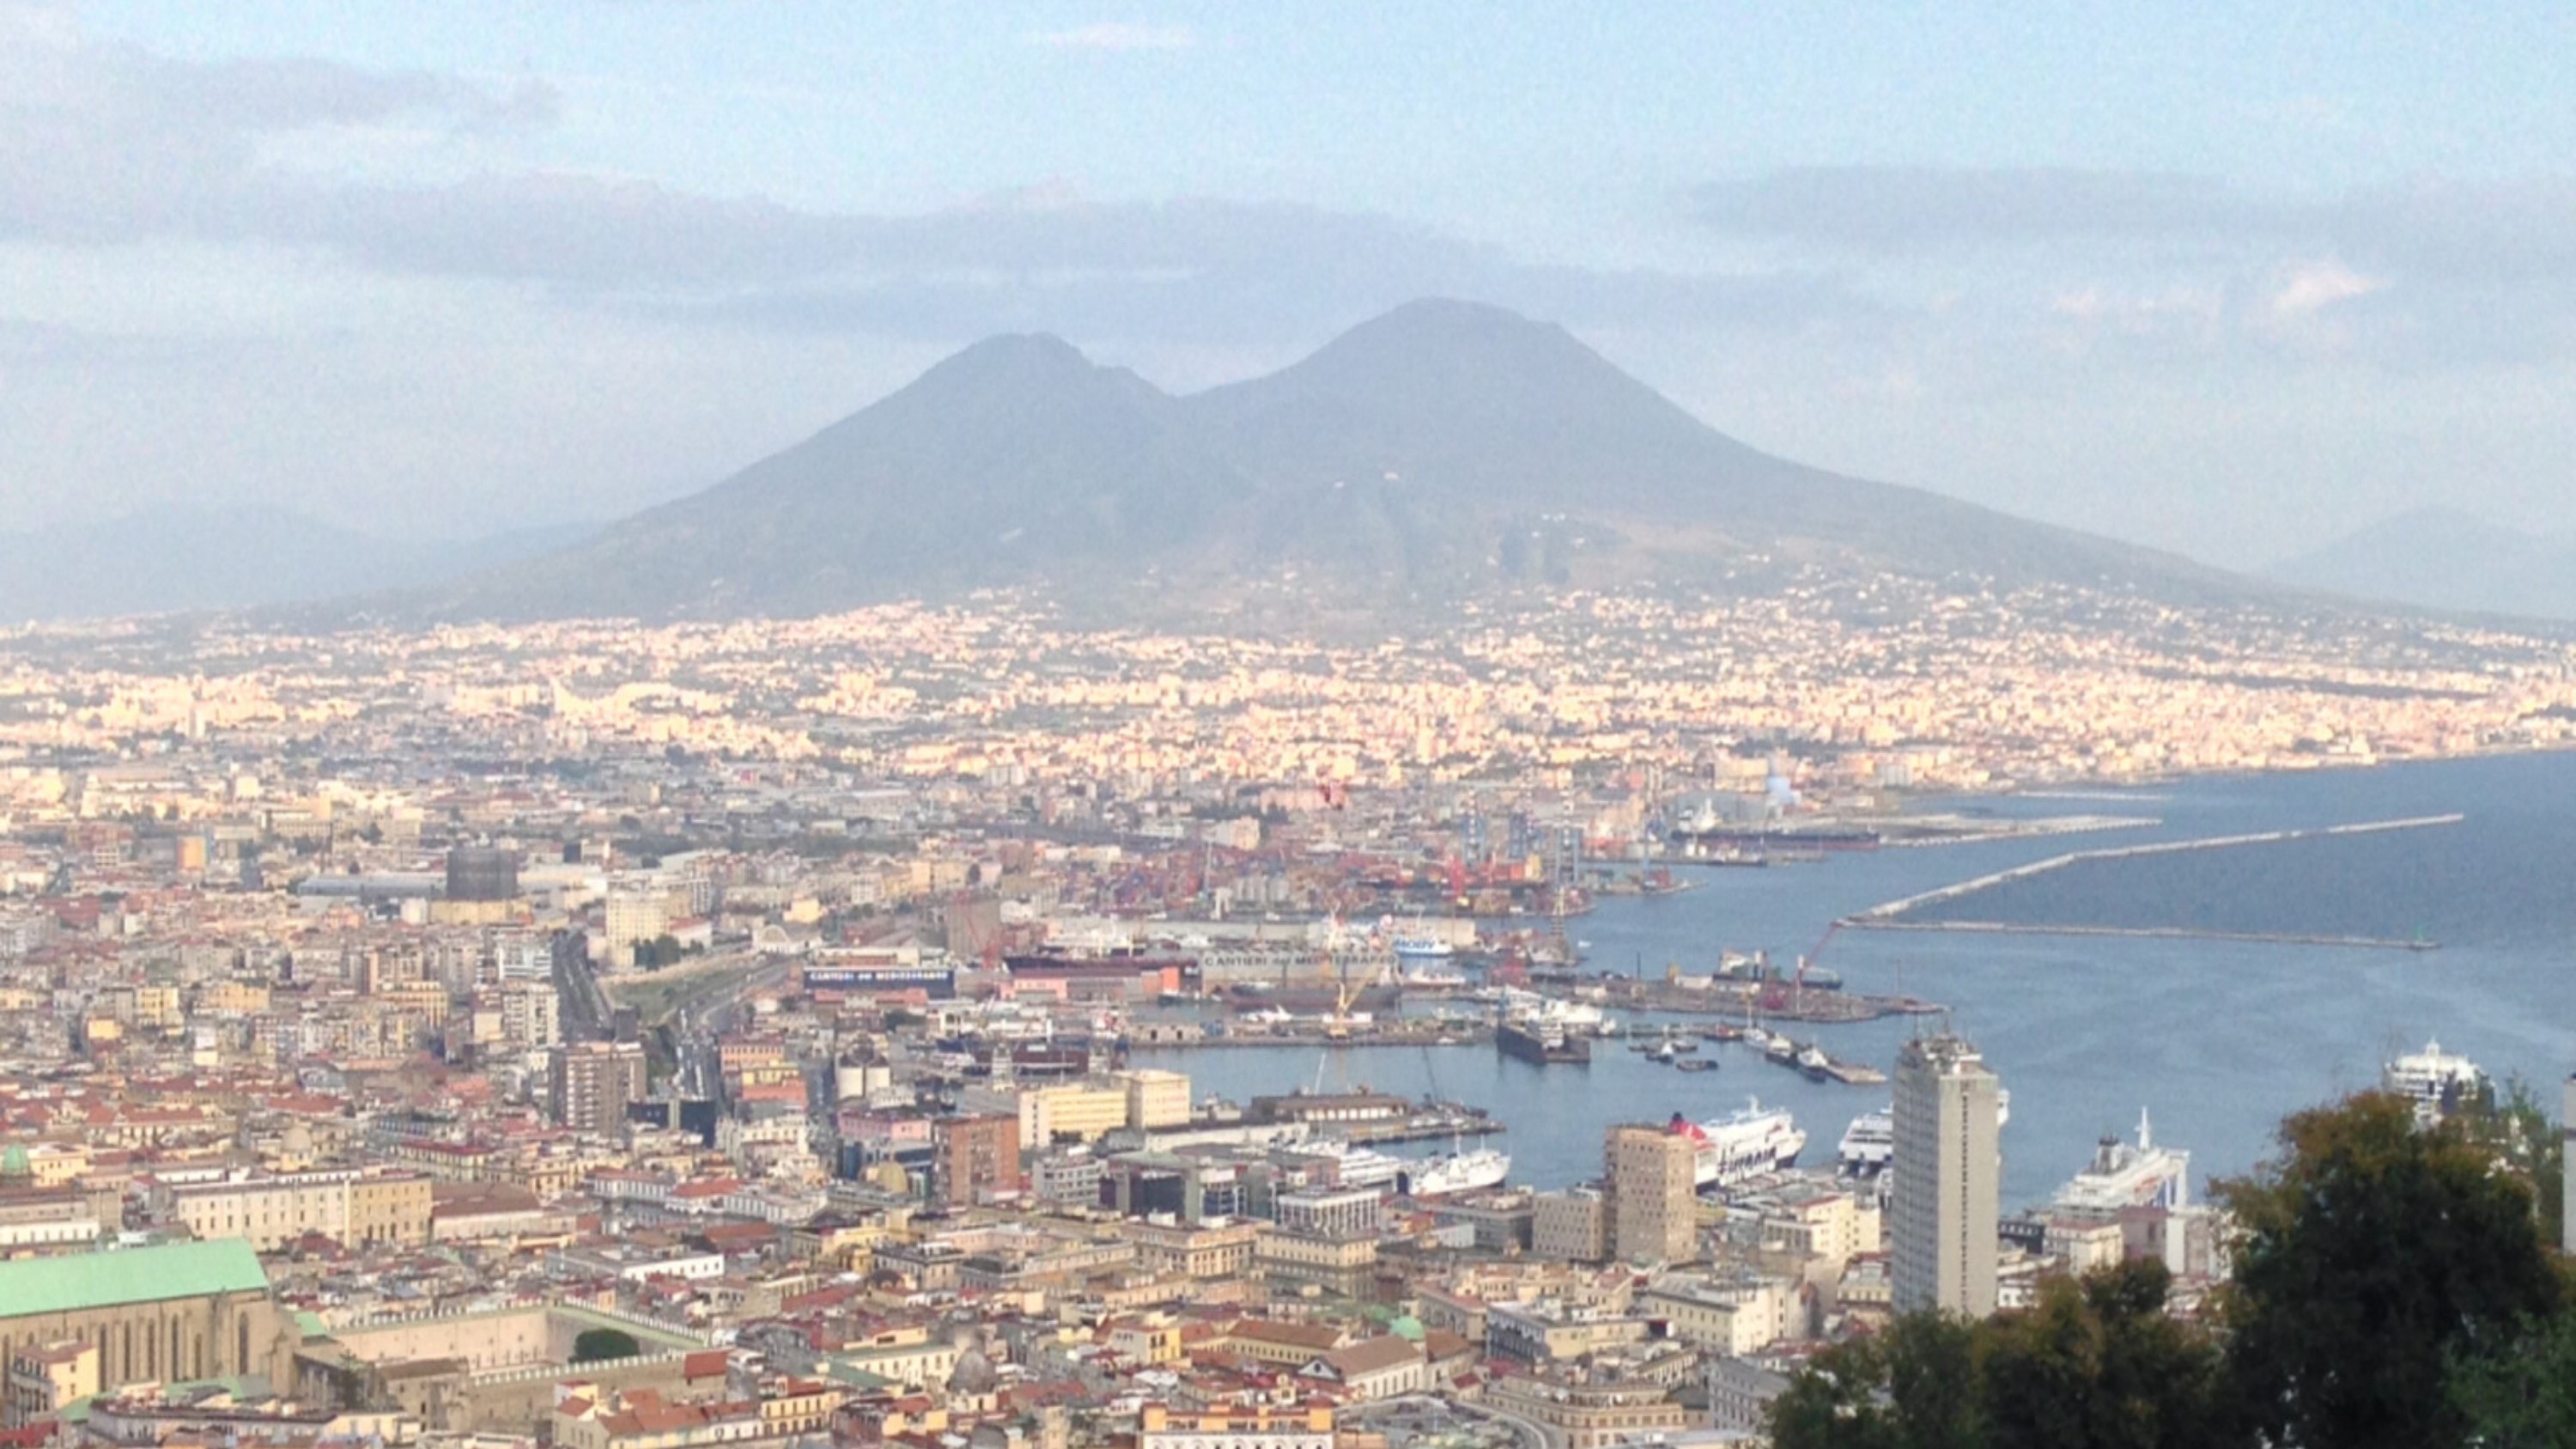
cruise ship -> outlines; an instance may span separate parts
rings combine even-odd
[[[2189,1153],[2154,1145],[2149,1115],[2142,1109],[2134,1146],[2112,1135],[2102,1138],[2092,1161],[2057,1192],[2053,1200],[2057,1207],[2084,1211],[2113,1212],[2134,1207],[2182,1208],[2189,1203]]]
[[[1405,1165],[1396,1178],[1396,1192],[1416,1199],[1454,1195],[1500,1185],[1506,1180],[1511,1164],[1510,1155],[1491,1149],[1481,1148],[1452,1152]]]
[[[2420,1121],[2429,1124],[2447,1116],[2486,1090],[2488,1078],[2481,1068],[2467,1057],[2444,1052],[2437,1041],[2429,1041],[2422,1052],[2404,1055],[2384,1065],[2382,1079],[2384,1089],[2410,1098]]]
[[[1730,1187],[1750,1177],[1793,1167],[1808,1138],[1787,1109],[1764,1108],[1754,1099],[1747,1107],[1731,1114],[1694,1125],[1677,1113],[1672,1120],[1672,1131],[1693,1136],[1697,1142],[1695,1185],[1701,1189]]]

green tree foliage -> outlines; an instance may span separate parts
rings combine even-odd
[[[2165,1314],[2170,1275],[2160,1262],[2141,1259],[2098,1271],[2079,1280],[2056,1278],[2043,1284],[2032,1309],[1997,1319],[1983,1331],[1979,1367],[1988,1449],[2069,1449],[2073,1445],[2103,1449],[2217,1449],[2231,1442],[2222,1429],[2222,1359],[2210,1335]]]
[[[2452,1398],[2469,1429],[2469,1441],[2483,1449],[2559,1449],[2576,1444],[2576,1315],[2564,1313],[2541,1326],[2514,1352],[2465,1361],[2455,1366]]]
[[[2465,1103],[2451,1119],[2472,1142],[2489,1151],[2497,1162],[2531,1189],[2535,1203],[2539,1236],[2544,1245],[2562,1242],[2564,1141],[2562,1133],[2528,1083],[2516,1077],[2500,1098],[2491,1089]]]
[[[1962,1321],[1929,1313],[1901,1317],[1881,1336],[1840,1345],[1821,1354],[1795,1378],[1773,1408],[1773,1436],[1777,1449],[1967,1449],[1978,1442],[1968,1394],[1974,1328]]]
[[[2556,1309],[2560,1285],[2539,1239],[2531,1190],[2509,1173],[2496,1171],[2494,1155],[2455,1127],[2421,1131],[2405,1098],[2367,1094],[2288,1118],[2279,1133],[2284,1156],[2216,1190],[2240,1228],[2234,1286],[2226,1301],[2230,1378],[2246,1420],[2270,1442],[2316,1449],[2436,1449],[2466,1443],[2467,1420],[2446,1388],[2451,1365],[2512,1352],[2527,1323]]]
[[[1901,1319],[1885,1334],[1822,1353],[1774,1405],[1779,1449],[2250,1449],[2497,1449],[2576,1445],[2576,1314],[2563,1309],[2571,1290],[2544,1246],[2543,1228],[2556,1222],[2560,1136],[2529,1092],[2518,1087],[2501,1100],[2478,1101],[2438,1128],[2421,1128],[2407,1099],[2372,1093],[2286,1119],[2277,1159],[2215,1191],[2236,1224],[2234,1281],[2221,1295],[2217,1335],[2166,1316],[2167,1277],[2159,1264],[2136,1263],[2042,1286],[2032,1307],[1974,1325],[1924,1314]]]
[[[632,1357],[641,1352],[640,1343],[630,1334],[618,1329],[602,1327],[585,1330],[575,1338],[571,1362],[577,1364]]]
[[[2168,1276],[2160,1264],[2144,1261],[2045,1284],[2034,1307],[1976,1324],[1931,1313],[1902,1316],[1884,1335],[1831,1349],[1795,1378],[1774,1408],[1773,1431],[1777,1449],[2226,1449],[2232,1442],[2220,1430],[2221,1364],[2217,1348],[2204,1331],[2165,1316]]]

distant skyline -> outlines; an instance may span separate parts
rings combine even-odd
[[[995,331],[1047,330],[1178,391],[1261,373],[1407,298],[1463,295],[1558,321],[1722,431],[1783,456],[2250,568],[2437,502],[2530,530],[2576,529],[2576,105],[2559,72],[2576,39],[2568,7],[2066,6],[1965,14],[1925,6],[1484,7],[984,6],[75,4],[0,2],[0,532],[168,507],[281,506],[361,529],[461,535],[618,514],[694,490],[894,389],[937,358]]]

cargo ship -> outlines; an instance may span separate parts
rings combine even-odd
[[[1589,1064],[1592,1041],[1587,1037],[1571,1034],[1563,1026],[1506,1021],[1497,1026],[1495,1043],[1503,1054],[1536,1064]]]

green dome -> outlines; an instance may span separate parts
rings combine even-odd
[[[31,1178],[33,1171],[29,1156],[23,1144],[12,1143],[4,1150],[0,1150],[0,1179]]]

